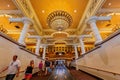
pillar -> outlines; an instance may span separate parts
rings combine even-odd
[[[41,41],[40,37],[38,38],[37,39],[36,47],[35,54],[37,55],[41,55],[39,53],[40,45],[40,41]]]
[[[90,24],[90,26],[92,30],[96,40],[95,44],[101,42],[102,40],[101,36],[97,27],[96,22],[97,18],[95,17],[91,17],[90,19],[89,17],[88,24]]]
[[[95,43],[98,43],[102,41],[102,39],[98,29],[96,23],[97,20],[101,20],[104,21],[112,19],[111,18],[111,16],[104,16],[96,17],[98,16],[94,16],[90,17],[87,21],[89,25],[90,23],[90,26],[94,34],[96,41]]]
[[[24,41],[27,33],[30,26],[31,24],[32,26],[32,23],[30,19],[28,18],[23,18],[23,21],[24,25],[19,38],[18,42],[24,45],[25,45]]]
[[[9,19],[11,23],[12,22],[23,22],[24,24],[23,28],[20,35],[18,42],[21,44],[25,45],[24,41],[28,30],[31,24],[32,26],[33,22],[32,19],[25,17],[21,18],[11,18]]]
[[[43,54],[42,59],[45,59],[46,53],[46,45],[44,45]]]
[[[81,50],[82,54],[86,53],[85,52],[85,48],[84,45],[83,38],[78,39],[80,40]]]
[[[78,57],[77,46],[78,45],[74,45],[75,53],[75,59],[79,58]]]

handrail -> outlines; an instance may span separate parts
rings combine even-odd
[[[92,69],[99,71],[110,73],[114,75],[120,75],[119,73],[115,73],[110,71],[99,69],[86,66],[81,65],[77,65],[80,66]]]
[[[25,48],[20,46],[19,48],[29,53],[38,57],[40,57],[29,50]],[[41,57],[41,59],[42,59],[42,58]]]
[[[14,43],[20,46],[25,47],[25,46],[17,42],[10,37],[5,34],[1,32],[0,31],[0,36],[12,42],[13,43]]]
[[[100,45],[98,46],[97,46],[89,51],[85,53],[78,58],[75,60],[77,60],[83,57],[93,51],[101,47],[101,45]]]
[[[0,76],[0,78],[4,78],[6,76],[4,75],[5,76]],[[25,71],[21,71],[18,73],[23,73]]]
[[[12,38],[1,32],[0,31],[0,36],[6,39],[15,44],[19,46],[19,48],[23,50],[36,56],[39,58],[39,56],[33,53],[29,50],[26,49],[25,46],[12,39]]]
[[[87,54],[88,54],[93,51],[101,47],[103,43],[104,43],[115,37],[120,34],[120,30],[116,31],[116,32],[112,34],[107,38],[101,42],[95,45],[96,47],[85,53],[78,58],[75,60],[77,60],[83,57]]]
[[[0,78],[2,78],[6,77],[5,74],[4,76],[0,76]],[[26,71],[23,71],[25,70],[21,71],[18,73],[22,73]],[[39,68],[37,67],[33,68],[35,69]]]

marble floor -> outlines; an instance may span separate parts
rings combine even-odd
[[[37,75],[37,73],[33,75],[32,79],[30,80],[101,80],[103,79],[99,79],[89,75],[90,74],[83,73],[85,72],[74,70],[76,69],[69,69],[64,66],[66,65],[61,64],[59,65],[57,65],[53,71],[47,75],[44,75],[44,70],[42,74],[43,75]]]

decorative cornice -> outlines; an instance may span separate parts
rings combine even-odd
[[[82,34],[87,26],[85,22],[87,18],[88,18],[95,15],[97,11],[101,6],[103,4],[105,0],[89,0],[88,4],[83,14],[83,16],[80,22],[79,21],[78,29],[76,29],[80,31],[79,32],[78,34]]]
[[[33,19],[34,20],[34,24],[33,27],[34,27],[36,32],[40,35],[42,35],[42,28],[40,23],[33,8],[31,2],[30,4],[30,0],[12,0],[19,10],[21,10],[24,15],[25,16]]]
[[[21,14],[23,13],[19,10],[0,10],[0,14]]]
[[[106,8],[108,9],[104,8],[102,9],[101,9],[97,12],[100,13],[114,13],[112,12],[116,13],[120,13],[120,8],[113,8],[115,9],[111,8]]]

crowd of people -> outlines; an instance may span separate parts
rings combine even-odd
[[[10,61],[9,65],[7,67],[0,71],[0,73],[4,72],[4,71],[8,70],[7,73],[5,80],[12,80],[16,77],[14,76],[18,77],[20,72],[21,63],[19,59],[18,61],[18,56],[16,55],[14,55],[12,61]],[[40,60],[39,64],[38,65],[39,70],[37,75],[40,76],[46,76],[50,74],[52,72],[56,65],[58,65],[62,63],[60,62],[65,63],[61,61],[51,61],[47,59],[49,58],[44,59],[46,60]],[[32,77],[32,75],[34,67],[34,60],[30,60],[29,64],[27,65],[25,71],[24,70],[25,73],[23,79],[24,80],[30,80]]]
[[[18,61],[18,57],[19,56],[15,55],[14,54],[13,59],[14,60],[10,61],[9,65],[2,70],[1,69],[0,74],[5,71],[7,70],[7,74],[5,78],[5,80],[12,80],[16,77],[14,76],[18,77],[20,72],[21,63],[19,59]],[[49,61],[47,57],[45,61],[43,61],[41,60],[38,66],[39,69],[38,76],[41,75],[39,76],[43,76],[43,72],[45,76],[52,72],[53,68],[54,70],[55,64],[54,66],[54,61]],[[32,75],[34,67],[34,60],[31,60],[27,67],[26,67],[25,71],[25,75],[23,79],[24,80],[30,80],[32,77]]]

